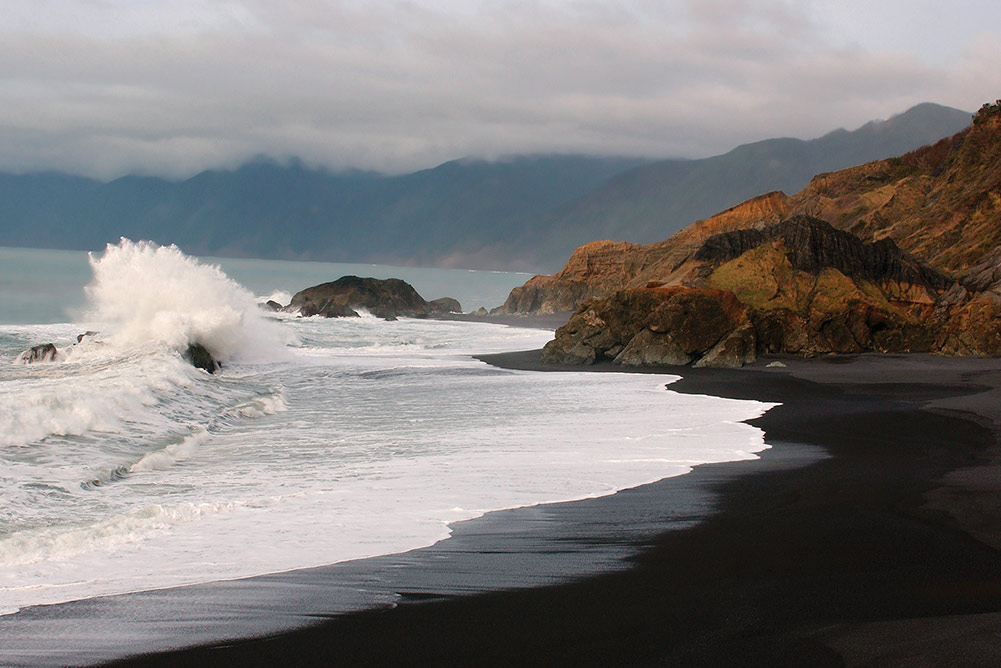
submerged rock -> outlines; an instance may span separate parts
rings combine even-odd
[[[211,354],[204,346],[199,343],[191,343],[186,350],[183,356],[194,366],[204,370],[211,374],[222,368],[222,364],[215,360]]]

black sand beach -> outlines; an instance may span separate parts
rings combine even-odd
[[[384,665],[388,664],[531,665],[1001,665],[1001,462],[997,445],[1001,412],[1001,360],[867,355],[809,360],[785,359],[786,368],[765,368],[766,359],[740,371],[682,369],[675,391],[782,402],[756,422],[772,445],[757,471],[751,462],[701,467],[685,478],[712,487],[719,497],[710,519],[681,528],[652,522],[622,541],[639,550],[630,567],[558,585],[453,597],[410,595],[399,606],[329,618],[309,628],[259,639],[140,657],[134,663],[145,665]],[[820,445],[830,456],[799,467],[766,465],[788,448],[787,443]],[[537,351],[485,357],[492,364],[519,368],[539,368]],[[668,502],[672,487],[639,487],[651,515]],[[615,542],[615,528],[595,505],[569,504],[598,519],[603,529],[593,540]],[[485,551],[479,558],[485,565],[498,556]],[[608,364],[595,371],[622,371]],[[473,569],[478,555],[466,554]]]

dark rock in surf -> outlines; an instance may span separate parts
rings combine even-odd
[[[456,299],[448,297],[443,297],[438,299],[433,300],[428,303],[432,314],[436,315],[443,314],[462,313],[462,309],[460,304]]]
[[[329,318],[346,317],[351,317],[355,318],[360,317],[360,314],[350,307],[344,304],[339,304],[329,303],[321,305],[313,303],[309,303],[297,306],[294,302],[283,309],[290,313],[296,313],[304,317],[308,317],[316,315]]]
[[[194,366],[204,370],[211,374],[222,368],[222,364],[215,360],[206,348],[202,345],[198,343],[193,343],[188,346],[183,356]]]
[[[260,309],[270,312],[280,312],[285,308],[280,304],[273,300],[269,300],[264,303],[259,305]]]
[[[20,361],[26,364],[38,362],[55,362],[58,358],[59,354],[53,343],[47,343],[34,346],[29,349],[22,352],[19,356]]]
[[[362,309],[379,318],[406,317],[426,318],[433,313],[432,307],[416,291],[412,286],[400,279],[380,279],[345,276],[336,281],[307,288],[293,296],[291,303],[285,310],[289,312],[296,312],[304,316],[321,315],[325,317],[358,317],[357,309]]]
[[[89,330],[77,336],[77,343],[81,343],[84,338],[96,336],[98,332]]]

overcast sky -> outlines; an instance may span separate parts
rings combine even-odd
[[[561,152],[699,158],[724,152],[739,144],[775,136],[814,137],[841,126],[851,129],[927,100],[971,111],[1001,96],[1001,3],[994,1],[868,0],[784,1],[693,0],[399,1],[261,0],[0,0],[0,171],[55,169],[109,178],[131,172],[181,177],[207,167],[232,166],[254,155],[299,156],[311,164],[399,172],[428,167],[456,157]]]

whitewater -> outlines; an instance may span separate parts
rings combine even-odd
[[[407,319],[390,322],[371,317],[328,319],[265,313],[258,304],[289,289],[269,282],[278,263],[256,265],[253,291],[232,279],[218,266],[185,255],[175,248],[124,240],[91,257],[82,306],[61,321],[0,323],[0,613],[12,614],[28,606],[284,571],[409,550],[448,538],[451,524],[495,510],[599,496],[690,471],[696,464],[753,458],[765,445],[761,431],[744,423],[768,410],[770,404],[677,394],[666,388],[674,376],[510,371],[485,365],[472,355],[539,348],[553,336],[551,331],[473,322]],[[188,364],[182,352],[197,341],[224,364],[213,376]],[[49,342],[60,351],[56,361],[25,364],[18,355],[33,345]],[[440,270],[435,279],[452,284],[454,297],[476,276]],[[0,300],[24,297],[8,276]]]

